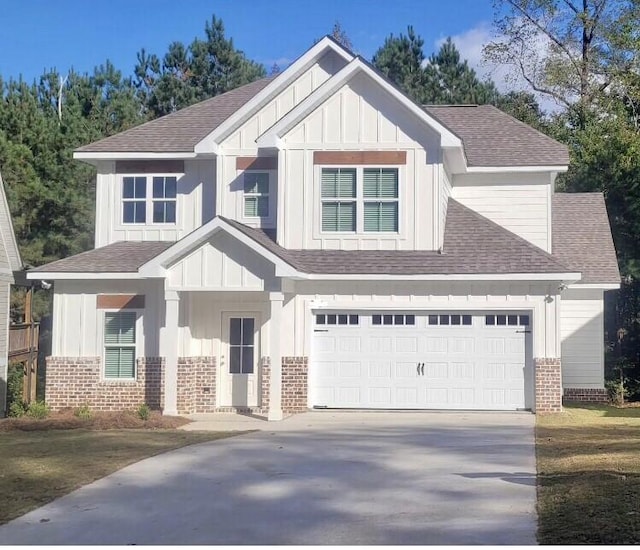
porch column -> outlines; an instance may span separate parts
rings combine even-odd
[[[269,292],[270,306],[270,313],[269,332],[270,344],[269,348],[270,352],[270,382],[269,401],[268,420],[282,420],[283,416],[282,407],[282,364],[281,341],[281,325],[284,296],[283,292]]]
[[[165,291],[165,322],[160,333],[160,351],[165,360],[164,387],[164,405],[163,414],[168,415],[177,415],[177,370],[178,348],[178,327],[179,305],[179,294],[175,291]]]

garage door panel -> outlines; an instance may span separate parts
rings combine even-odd
[[[448,338],[443,336],[442,337],[426,336],[425,340],[426,348],[425,352],[432,353],[447,353],[448,349]]]
[[[391,379],[392,373],[392,368],[391,361],[384,362],[374,361],[369,362],[369,376],[372,378],[381,379]]]
[[[397,408],[401,408],[418,407],[418,391],[416,387],[396,387],[395,396],[396,397],[395,402]]]
[[[314,334],[314,346],[312,354],[312,404],[331,407],[397,409],[409,408],[505,410],[525,407],[525,328],[529,322],[528,316],[493,315],[493,326],[487,316],[476,314],[377,314],[366,315],[359,313],[359,325],[345,326],[336,325],[317,327],[322,330]],[[500,324],[501,319],[526,318],[525,327]]]
[[[395,367],[395,377],[399,379],[408,379],[415,380],[417,377],[417,361],[405,362],[397,361]]]
[[[392,344],[392,340],[390,337],[374,336],[369,338],[368,337],[369,349],[374,353],[389,353],[393,351]]]
[[[445,379],[445,380],[449,378],[449,370],[447,362],[439,362],[437,363],[425,363],[425,373],[424,375],[429,381],[435,379]]]

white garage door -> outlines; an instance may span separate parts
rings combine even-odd
[[[531,384],[526,349],[530,342],[529,314],[507,313],[474,314],[440,312],[431,314],[351,313],[316,313],[310,379],[310,398],[313,406],[334,408],[511,410],[529,408],[526,389]]]

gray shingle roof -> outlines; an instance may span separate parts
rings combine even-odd
[[[267,77],[206,100],[112,136],[79,148],[77,152],[193,152],[195,145],[203,139],[272,81],[273,77]]]
[[[604,198],[601,193],[556,193],[553,198],[553,254],[573,269],[581,271],[583,276],[581,283],[620,283],[620,276]]]
[[[569,165],[569,154],[566,146],[547,136],[496,108],[489,105],[462,105],[460,106],[423,106],[425,110],[460,138],[463,142],[465,152],[469,166],[524,166]]]
[[[274,234],[246,226],[236,221],[221,217],[226,222],[301,272],[312,274],[354,275],[363,274],[380,275],[384,274],[397,275],[508,274],[585,272],[585,282],[619,282],[619,276],[603,200],[600,194],[572,195],[557,195],[554,199],[554,256],[546,252],[452,199],[449,202],[442,253],[435,251],[353,251],[331,250],[292,250],[283,248],[274,242]],[[119,242],[40,267],[32,271],[47,272],[135,272],[145,263],[175,244],[170,242],[143,241],[139,242]]]
[[[521,273],[555,273],[571,271],[556,258],[537,247],[469,209],[453,199],[449,199],[447,219],[442,254],[435,251],[352,251],[330,250],[287,250],[278,245],[262,231],[250,228],[238,222],[224,218],[223,219],[300,271],[312,274],[382,274],[405,275],[430,274],[498,274]]]
[[[141,266],[155,257],[174,244],[173,242],[159,241],[143,241],[139,242],[131,241],[129,242],[116,242],[106,246],[85,252],[32,269],[29,271],[41,272],[88,273],[104,273],[137,272]]]

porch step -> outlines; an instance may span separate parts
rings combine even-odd
[[[232,413],[247,414],[266,415],[268,411],[259,407],[217,407],[213,413]]]

